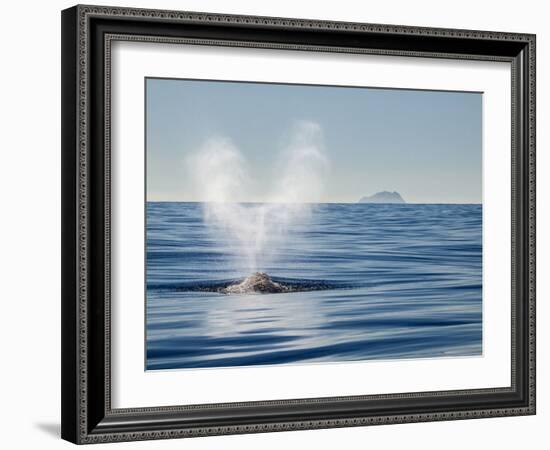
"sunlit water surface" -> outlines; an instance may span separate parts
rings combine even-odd
[[[250,272],[229,234],[217,232],[204,225],[201,205],[197,203],[149,202],[147,208],[146,366],[147,370],[277,364],[480,355],[482,350],[482,205],[362,204],[320,204],[315,206],[310,217],[290,227],[285,239],[277,243],[276,253],[268,256],[257,269],[267,272],[275,281],[319,284],[320,289],[289,293],[230,295],[208,291],[208,287],[243,279]]]

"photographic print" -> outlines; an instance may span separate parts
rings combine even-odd
[[[182,79],[145,78],[146,210],[146,315],[145,370],[165,370],[427,358],[482,356],[482,92],[466,92]]]
[[[536,38],[535,34],[197,12],[77,5],[61,12],[62,279],[61,284],[61,437],[76,444],[130,441],[532,415],[536,413]]]

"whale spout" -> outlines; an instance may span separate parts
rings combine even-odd
[[[287,291],[286,287],[279,283],[275,282],[264,272],[255,272],[241,282],[230,285],[224,288],[223,292],[227,294],[265,293],[279,293]]]

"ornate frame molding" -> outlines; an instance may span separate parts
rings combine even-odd
[[[91,6],[77,6],[63,12],[64,43],[63,58],[63,159],[64,221],[63,282],[63,377],[72,381],[63,390],[62,435],[75,443],[89,443],[260,432],[491,417],[535,414],[535,408],[535,68],[535,35],[523,34],[295,19]],[[509,388],[309,399],[115,410],[111,409],[110,393],[110,85],[111,43],[116,40],[252,47],[258,48],[393,55],[400,56],[507,61],[512,64],[512,132],[513,176],[512,241],[512,297],[513,301],[512,384]],[[170,414],[183,414],[187,411],[249,406],[266,407],[286,407],[354,401],[407,400],[452,396],[474,398],[479,395],[516,393],[521,382],[527,397],[502,407],[438,410],[426,412],[364,415],[334,418],[302,419],[240,424],[169,426]],[[376,36],[380,43],[386,37],[403,39],[425,37],[437,43],[441,39],[472,42],[468,48],[476,49],[483,42],[498,42],[509,52],[489,54],[467,51],[465,43],[459,52],[335,45],[273,42],[258,40],[155,36],[131,32],[92,31],[92,21],[103,20],[126,23],[133,21],[145,27],[153,22],[174,26],[196,25],[210,28],[237,26],[246,29],[252,36],[258,30],[269,30],[272,34],[316,30],[330,32],[344,37],[350,33]],[[98,179],[90,162],[100,139],[93,140],[93,102],[99,94],[91,81],[97,74],[97,35],[104,48],[101,61],[104,70],[102,144],[103,148],[102,179]],[[98,289],[90,270],[98,261],[92,254],[97,243],[89,235],[98,229],[97,221],[103,221],[103,290],[103,323],[99,325],[91,318],[93,297],[90,292]],[[89,368],[98,362],[90,358],[90,351],[98,342],[103,341],[104,368],[92,373]],[[103,385],[102,407],[91,404],[90,393]],[[96,186],[102,183],[101,218],[92,205],[97,200]],[[140,421],[143,415],[154,416],[151,423],[144,428]],[[99,372],[103,373],[104,381],[98,380]],[[103,332],[102,340],[96,335]],[[516,262],[521,263],[519,273]]]

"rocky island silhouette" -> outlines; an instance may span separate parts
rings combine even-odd
[[[400,204],[406,203],[405,201],[399,193],[395,191],[392,192],[388,191],[382,191],[374,194],[370,196],[365,196],[360,199],[358,203],[402,203]]]

